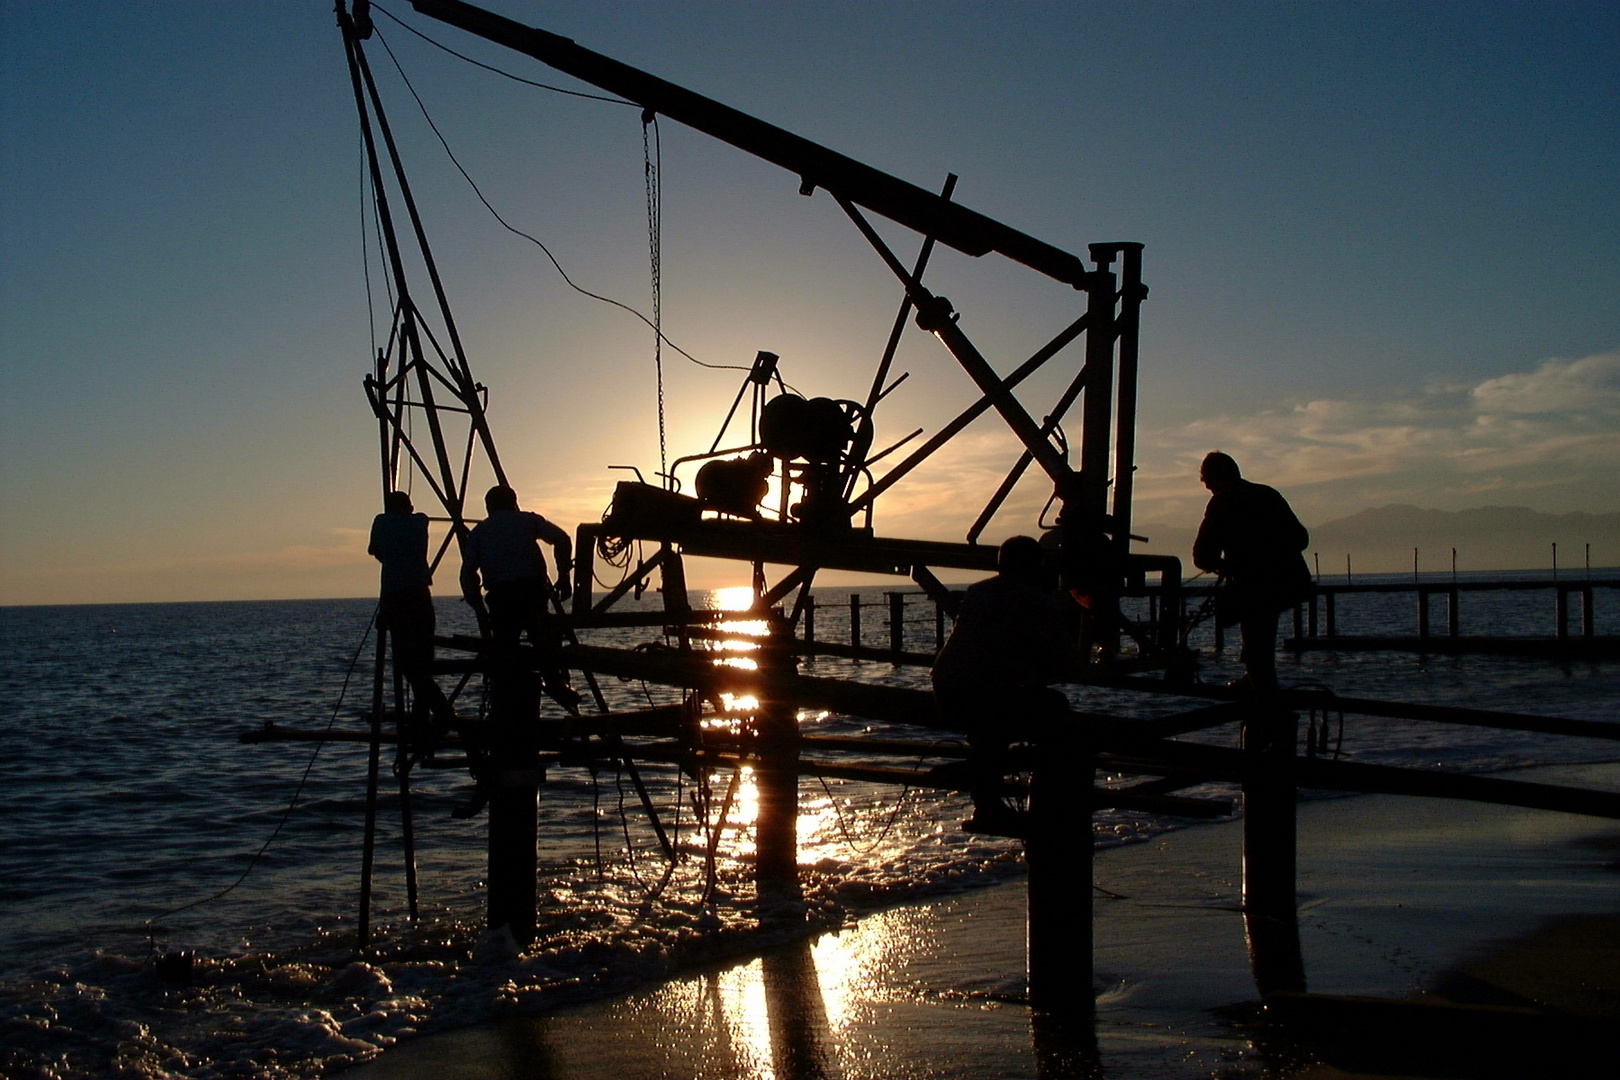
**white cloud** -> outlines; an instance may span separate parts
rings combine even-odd
[[[1202,494],[1195,476],[1201,454],[1217,447],[1235,455],[1250,476],[1278,487],[1319,516],[1400,501],[1454,509],[1490,502],[1528,502],[1548,510],[1612,510],[1620,477],[1620,353],[1610,352],[1575,360],[1549,359],[1529,371],[1499,376],[1471,386],[1443,386],[1381,398],[1311,400],[1291,408],[1209,418],[1176,428],[1144,428],[1138,478],[1141,510],[1152,516],[1181,517]]]
[[[1485,381],[1472,389],[1470,394],[1477,407],[1485,414],[1530,414],[1606,412],[1612,414],[1620,410],[1620,352],[1612,352],[1571,361],[1556,359],[1546,361],[1537,370],[1527,373],[1513,373]]]

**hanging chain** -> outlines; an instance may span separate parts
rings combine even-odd
[[[645,185],[651,284],[652,323],[655,334],[655,362],[659,435],[660,471],[666,486],[671,484],[667,464],[665,399],[662,369],[661,292],[661,149],[656,114],[649,109],[642,112]]]

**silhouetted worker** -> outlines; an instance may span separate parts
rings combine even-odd
[[[1241,658],[1246,672],[1241,684],[1266,694],[1278,688],[1275,659],[1278,614],[1308,597],[1314,582],[1302,554],[1309,541],[1308,533],[1279,491],[1243,479],[1235,459],[1217,450],[1204,457],[1199,477],[1212,494],[1194,544],[1193,560],[1198,569],[1223,575],[1226,584],[1217,599],[1217,619],[1222,626],[1238,623],[1242,634]]]
[[[570,594],[569,578],[572,568],[572,544],[567,532],[538,514],[519,510],[517,493],[508,486],[495,486],[485,494],[486,518],[472,529],[462,547],[463,562],[460,579],[464,597],[478,614],[481,628],[488,627],[500,662],[515,658],[521,635],[525,632],[538,654],[539,668],[548,693],[571,711],[580,699],[570,686],[560,664],[558,634],[549,608],[553,595],[566,602]],[[550,544],[556,554],[557,578],[554,592],[538,542]]]
[[[436,615],[430,591],[431,575],[427,560],[428,538],[428,517],[415,511],[408,493],[390,490],[384,497],[385,512],[375,517],[367,551],[382,564],[378,625],[392,637],[395,666],[412,687],[418,703],[432,713],[437,734],[441,737],[456,723],[453,708],[432,675]]]
[[[1002,800],[1009,743],[1034,739],[1067,712],[1067,699],[1048,685],[1062,677],[1070,653],[1065,622],[1043,563],[1039,542],[1026,535],[1006,539],[998,550],[998,575],[968,587],[951,633],[935,662],[931,675],[936,701],[946,724],[968,734],[974,818],[963,824],[964,829],[1018,835],[1017,821]]]

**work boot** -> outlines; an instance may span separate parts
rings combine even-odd
[[[998,802],[993,804],[976,805],[972,817],[962,822],[961,827],[965,832],[1023,839],[1027,839],[1028,829],[1025,815]]]

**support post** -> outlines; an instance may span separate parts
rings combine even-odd
[[[889,643],[894,665],[898,666],[904,647],[904,594],[896,591],[888,592],[889,614]]]
[[[1587,584],[1581,589],[1582,601],[1582,637],[1589,639],[1593,638],[1595,634],[1594,592],[1591,585]]]
[[[522,664],[515,645],[493,647],[490,710],[492,775],[485,782],[489,784],[488,867],[488,921],[491,930],[506,926],[519,947],[532,943],[535,931],[537,888],[538,797],[544,773],[538,757],[538,715],[540,700],[540,677]]]
[[[1027,970],[1030,1005],[1037,1013],[1089,1017],[1093,1009],[1093,845],[1090,794],[1094,772],[1094,752],[1085,733],[1068,717],[1047,739],[1033,771],[1026,856],[1028,867]]]
[[[408,917],[414,923],[418,917],[418,887],[414,835],[414,821],[411,800],[409,773],[410,769],[409,739],[405,673],[398,654],[399,643],[397,637],[394,642],[395,653],[393,667],[394,714],[396,723],[396,756],[394,768],[399,787],[403,855]],[[428,710],[426,701],[417,701],[414,708],[424,713]]]
[[[803,638],[808,644],[815,641],[816,630],[815,626],[816,602],[813,594],[807,594],[803,602],[803,617],[804,621]]]
[[[796,900],[800,897],[797,869],[798,768],[799,746],[796,703],[788,696],[784,677],[792,672],[793,662],[789,644],[792,631],[772,615],[770,633],[755,655],[762,677],[760,711],[756,717],[756,777],[758,808],[755,828],[757,896],[764,905]]]
[[[1561,642],[1567,641],[1569,637],[1569,591],[1565,586],[1555,586],[1556,598],[1555,603],[1556,639]]]
[[[1319,595],[1314,587],[1309,599],[1308,605],[1309,637],[1314,638],[1318,637],[1319,627]]]
[[[1218,615],[1212,621],[1214,638],[1213,645],[1213,649],[1216,654],[1224,653],[1225,645],[1225,634]]]
[[[377,822],[378,793],[387,647],[387,630],[378,625],[373,690],[370,719],[370,734],[359,906],[357,925],[357,947],[364,949],[370,944],[370,917]]]
[[[1324,593],[1325,605],[1325,619],[1326,637],[1331,638],[1337,636],[1336,617],[1336,591],[1329,590]]]
[[[1245,747],[1253,768],[1243,787],[1243,911],[1251,968],[1262,998],[1278,992],[1304,992],[1306,985],[1298,928],[1296,898],[1296,791],[1293,778],[1298,722],[1297,714],[1262,699],[1256,703],[1246,722]]]
[[[852,647],[859,647],[861,642],[861,628],[860,624],[861,606],[861,599],[859,593],[850,594],[849,601],[850,612],[849,621],[850,632],[849,642]]]

